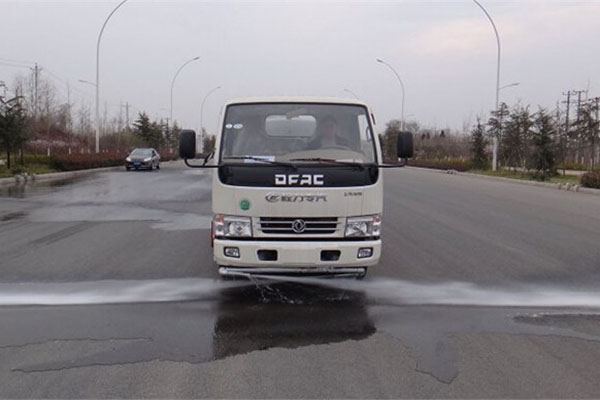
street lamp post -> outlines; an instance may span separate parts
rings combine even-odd
[[[175,74],[173,78],[171,83],[170,94],[170,120],[172,124],[173,122],[173,92],[174,86],[176,79],[185,66],[192,62],[200,59],[200,55],[187,61],[183,64],[180,67]]]
[[[212,93],[221,88],[220,84],[219,86],[216,87],[212,89],[205,95],[201,104],[200,116],[200,120],[201,138],[204,138],[203,116],[203,110],[207,99]],[[204,142],[202,140],[202,146],[204,146]]]
[[[520,85],[520,82],[516,82],[511,84],[510,84],[500,87],[499,90],[500,91],[507,88],[514,87]]]
[[[205,95],[201,104],[200,117],[200,121],[201,133],[202,135],[204,130],[203,125],[203,111],[205,103],[208,97],[215,91],[221,88],[221,86],[218,86],[212,89]]]
[[[499,104],[500,80],[501,54],[501,46],[500,37],[495,23],[491,16],[488,12],[478,0],[473,0],[479,8],[483,11],[490,22],[493,28],[496,37],[497,45],[497,68],[496,91],[496,97],[495,110],[498,110]],[[497,170],[498,139],[495,135],[493,138],[493,155],[492,166],[493,172]]]
[[[395,75],[399,82],[402,90],[402,97],[401,118],[401,125],[400,129],[403,130],[404,128],[404,118],[405,96],[405,88],[402,80],[397,72],[391,65],[380,59],[376,59],[377,62],[387,66]]]
[[[94,87],[96,87],[96,84],[92,82],[85,80],[79,79],[78,82],[90,85]]]
[[[348,89],[343,89],[344,91],[349,93],[354,96],[358,101],[359,99],[359,97],[352,91]]]
[[[102,36],[105,28],[108,22],[113,15],[127,0],[122,0],[111,12],[105,20],[98,36],[96,50],[96,81],[95,85],[96,89],[96,102],[95,107],[96,125],[95,152],[99,154],[99,146],[100,124],[100,45]]]

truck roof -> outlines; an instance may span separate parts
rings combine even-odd
[[[233,99],[225,103],[225,106],[236,104],[269,103],[314,103],[337,104],[360,105],[368,108],[367,104],[359,100],[346,98],[326,97],[299,97],[278,96],[274,97],[261,97],[241,98]]]

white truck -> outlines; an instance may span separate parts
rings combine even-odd
[[[384,165],[373,116],[366,104],[356,100],[321,98],[260,98],[229,101],[224,107],[221,116],[221,131],[217,138],[214,152],[206,156],[202,164],[192,164],[188,161],[196,157],[196,133],[191,130],[181,131],[179,151],[187,166],[198,168],[212,168],[212,207],[214,215],[211,230],[214,259],[220,275],[228,277],[283,274],[292,275],[364,277],[368,267],[376,265],[380,259],[383,198],[383,177],[381,169],[397,167],[403,164]],[[412,134],[403,132],[398,135],[397,158],[410,158],[413,153]]]

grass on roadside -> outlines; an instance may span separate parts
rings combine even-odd
[[[36,174],[44,174],[48,173],[57,172],[56,170],[47,165],[43,164],[28,164],[24,168],[18,165],[10,170],[4,166],[0,167],[0,178],[9,178],[21,173]]]
[[[539,179],[536,179],[533,173],[527,172],[504,170],[493,171],[491,170],[470,170],[469,172],[471,173],[515,179],[539,181]],[[560,174],[549,178],[545,180],[545,182],[554,183],[565,183],[580,184],[580,177],[575,175],[564,175]]]

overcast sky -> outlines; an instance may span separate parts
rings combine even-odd
[[[372,106],[381,131],[387,121],[400,116],[401,93],[399,84],[390,70],[374,60],[380,57],[396,68],[406,86],[406,116],[429,126],[459,128],[493,108],[495,99],[496,43],[492,28],[482,11],[471,1],[311,2],[168,1],[129,0],[108,23],[101,44],[101,93],[111,112],[117,113],[121,102],[130,102],[134,111],[145,110],[154,118],[168,117],[170,85],[175,72],[187,60],[199,54],[201,60],[188,65],[177,78],[174,94],[174,116],[182,126],[197,129],[200,125],[200,106],[206,93],[216,86],[224,86],[208,97],[204,110],[204,124],[211,132],[215,132],[220,106],[231,98],[271,95],[299,95],[349,97],[348,88]],[[501,92],[502,101],[555,107],[563,91],[570,89],[590,89],[590,97],[600,95],[600,1],[503,1],[481,0],[495,20],[502,39],[502,84],[521,83]],[[17,74],[28,74],[28,68],[8,66],[6,60],[38,62],[63,95],[69,81],[73,100],[94,104],[94,87],[78,83],[78,79],[95,80],[95,44],[102,23],[119,1],[50,1],[0,0],[0,79],[10,85]]]

